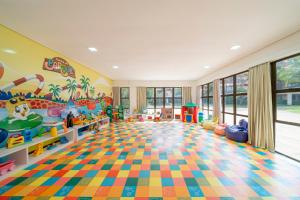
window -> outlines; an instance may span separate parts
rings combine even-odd
[[[208,119],[213,113],[213,83],[211,82],[203,85],[202,86],[202,109],[204,114]]]
[[[220,88],[221,86],[221,93],[220,91],[222,102],[221,110],[223,118],[223,121],[228,124],[238,124],[239,120],[242,119],[246,119],[247,121],[248,113],[247,97],[248,81],[248,72],[244,72],[237,74],[221,79]]]
[[[129,92],[129,87],[121,87],[120,90],[120,103],[123,107],[125,109],[129,109],[130,107]]]
[[[276,151],[282,153],[295,159],[300,160],[300,153],[299,149],[300,143],[300,80],[300,55],[296,55],[272,63],[272,76],[273,98],[273,105],[274,121],[275,133]]]
[[[152,114],[157,112],[161,112],[161,108],[172,108],[174,109],[174,113],[180,113],[180,111],[182,104],[182,88],[176,87],[177,88],[171,87],[150,87],[148,88],[147,89],[146,95],[147,109],[149,114]]]

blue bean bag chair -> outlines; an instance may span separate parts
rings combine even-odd
[[[231,140],[238,142],[243,143],[247,142],[248,138],[248,122],[246,120],[242,119],[239,121],[239,125],[235,125],[229,126],[225,129],[226,137]]]

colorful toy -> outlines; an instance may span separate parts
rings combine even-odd
[[[226,137],[231,140],[238,142],[243,142],[241,143],[247,142],[248,138],[248,122],[246,120],[242,119],[239,121],[239,125],[236,125],[228,126],[225,130]]]
[[[24,138],[25,143],[26,142],[31,142],[32,141],[31,130],[27,129],[26,129],[22,131],[22,134]]]
[[[217,135],[224,136],[225,134],[225,130],[227,126],[227,124],[219,124],[221,125],[217,125],[214,131]]]
[[[118,118],[122,120],[124,120],[124,109],[122,105],[119,105],[118,108]]]
[[[144,118],[141,116],[139,116],[139,122],[144,122]]]
[[[198,117],[199,122],[202,122],[204,118],[204,116],[203,112],[199,112]]]
[[[113,112],[113,119],[116,123],[119,119],[119,113],[117,112]]]
[[[73,111],[70,111],[67,116],[66,118],[67,124],[67,128],[72,127],[73,127],[73,122],[75,124],[73,120],[74,116],[72,112]]]
[[[67,133],[68,129],[66,125],[64,123],[63,125],[64,133]]]
[[[185,114],[185,122],[193,123],[194,122],[193,119],[193,115],[191,114]]]
[[[47,147],[47,150],[51,150],[57,147],[57,144],[55,143],[51,143],[53,144],[49,144]]]
[[[43,143],[42,141],[41,143],[39,143],[37,144],[37,148],[34,152],[33,154],[34,156],[38,156],[42,154],[44,152]]]
[[[63,137],[60,137],[60,142],[61,144],[65,144],[69,142],[69,141],[65,136],[61,136]]]
[[[0,128],[0,147],[2,147],[6,146],[8,137],[8,132],[4,129]]]
[[[163,108],[161,109],[162,113],[162,118],[165,119],[169,120],[173,119],[173,108]]]
[[[130,116],[126,119],[126,122],[133,122],[133,118],[134,117]]]
[[[185,115],[187,114],[191,114],[193,118],[193,122],[196,123],[198,122],[198,106],[196,104],[192,103],[187,103],[186,105],[182,106],[181,113],[183,123],[184,122],[186,122],[186,118]]]
[[[110,105],[106,107],[106,115],[110,118],[110,122],[112,122],[113,119],[112,106]]]
[[[175,114],[175,118],[176,120],[180,120],[181,119],[181,115],[179,114]]]
[[[15,167],[15,160],[10,160],[4,163],[1,163],[0,166],[0,175],[6,175],[4,174],[8,173],[8,171],[12,171]]]
[[[161,119],[162,113],[158,112],[156,113],[158,114],[154,116],[154,122],[159,122]]]
[[[44,132],[48,132],[47,131],[45,127],[41,127],[38,132],[37,136],[40,137],[41,137],[46,133]]]
[[[16,146],[20,145],[24,143],[24,137],[20,134],[14,134],[10,136],[7,141],[7,146],[8,148],[12,148]]]
[[[203,128],[206,129],[210,130],[214,130],[218,124],[218,118],[216,117],[211,120],[205,120],[202,124]]]

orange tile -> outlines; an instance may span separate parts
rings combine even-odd
[[[147,186],[138,186],[136,190],[136,192],[135,196],[138,197],[148,197],[149,195],[149,187]]]
[[[156,197],[162,197],[162,187],[152,186],[154,187],[149,186],[149,196]]]
[[[113,186],[112,188],[111,186],[110,192],[109,190],[108,196],[113,197],[120,197],[122,196],[123,188],[125,187],[121,186]]]
[[[185,187],[175,187],[176,196],[179,197],[189,197],[189,192],[187,188]]]
[[[86,186],[74,186],[74,188],[70,191],[68,195],[71,196],[81,196],[81,194],[86,188]]]

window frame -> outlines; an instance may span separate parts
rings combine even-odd
[[[210,91],[209,86],[211,83],[213,87],[213,82],[210,82],[202,85],[201,86],[201,97],[202,105],[202,109],[203,113],[205,111],[207,112],[207,116],[209,116],[211,111],[212,115],[213,113],[213,109],[210,109],[210,105],[209,107],[210,102],[209,99],[211,98],[213,99],[213,92],[211,96],[210,94]],[[207,99],[207,110],[205,107],[204,109],[203,99]],[[206,96],[203,94],[204,92],[203,88],[206,86],[207,88],[207,92]],[[213,100],[212,101],[213,104]]]
[[[225,121],[225,115],[232,115],[234,124],[237,124],[237,116],[240,117],[244,117],[248,118],[248,115],[240,114],[237,113],[237,97],[240,96],[247,96],[247,108],[248,106],[248,92],[238,93],[237,92],[237,83],[236,85],[237,76],[242,74],[247,73],[248,77],[248,82],[249,80],[249,71],[247,70],[225,77],[220,79],[220,80],[222,83],[222,92],[220,96],[221,96],[222,111],[221,113],[223,121],[224,123]],[[230,78],[232,77],[233,79],[233,90],[232,94],[225,94],[225,79]],[[233,112],[226,112],[225,109],[225,97],[233,97]],[[249,88],[249,85],[248,86]],[[248,88],[247,89],[248,91]]]
[[[122,105],[124,109],[130,109],[130,87],[120,87],[120,105]],[[122,97],[122,89],[128,89],[128,98],[126,97]],[[128,100],[129,104],[128,107],[126,107],[122,104],[122,100]]]
[[[278,94],[291,93],[300,92],[300,88],[296,88],[280,89],[277,90],[277,76],[276,63],[286,60],[291,58],[300,56],[300,53],[299,53],[286,57],[282,58],[271,63],[271,76],[272,94],[272,98],[273,106],[272,104],[273,112],[273,127],[275,132],[275,127],[276,123],[280,123],[288,125],[299,126],[300,126],[300,123],[285,121],[281,120],[277,120],[277,100],[276,95]]]
[[[148,97],[146,94],[146,102],[149,99],[153,99],[154,101],[154,108],[151,108],[147,107],[147,110],[154,110],[156,112],[157,109],[161,109],[161,108],[157,108],[157,99],[161,99],[163,100],[163,104],[162,108],[165,108],[166,104],[166,98],[171,98],[172,100],[172,108],[174,112],[174,109],[180,109],[177,107],[175,107],[175,99],[180,99],[181,101],[181,107],[182,105],[182,87],[147,87],[146,91],[148,88],[152,88],[154,91],[154,96],[152,97]],[[172,88],[172,97],[166,97],[165,92],[166,88]],[[158,88],[162,88],[163,90],[163,96],[161,97],[157,97],[156,90]],[[180,88],[181,90],[181,97],[175,97],[175,88]]]

